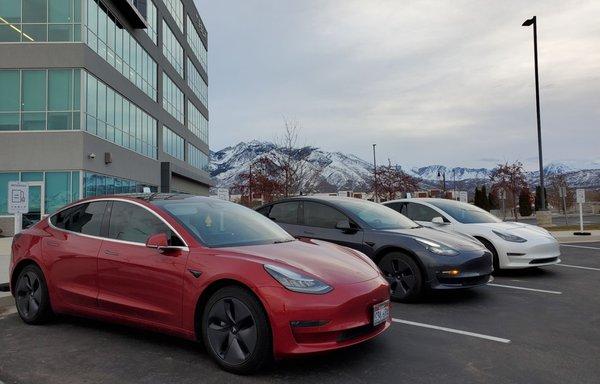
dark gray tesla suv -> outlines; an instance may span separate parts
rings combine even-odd
[[[391,284],[392,298],[398,301],[413,301],[419,298],[425,289],[449,289],[475,287],[486,284],[491,278],[492,268],[492,255],[479,242],[434,229],[423,227],[390,208],[369,201],[352,198],[330,197],[296,197],[265,205],[256,210],[273,220],[295,237],[324,240],[355,249],[365,254],[374,261]]]

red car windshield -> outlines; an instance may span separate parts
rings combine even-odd
[[[237,204],[216,199],[190,197],[182,200],[156,200],[151,203],[162,208],[178,221],[203,244],[208,247],[225,247],[279,243],[295,240],[289,234],[271,220],[252,210]]]

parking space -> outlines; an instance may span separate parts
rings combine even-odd
[[[396,320],[387,333],[369,343],[338,352],[321,356],[283,361],[259,375],[241,378],[220,371],[197,344],[149,332],[82,319],[64,318],[48,326],[36,327],[24,326],[15,314],[0,315],[0,380],[8,383],[135,383],[192,382],[215,383],[237,382],[260,383],[386,383],[395,382],[436,383],[597,383],[600,376],[600,342],[600,243],[585,243],[578,247],[564,246],[562,260],[565,265],[590,268],[584,269],[559,265],[523,271],[508,271],[497,275],[492,286],[456,292],[445,292],[429,295],[423,302],[415,304],[393,304],[392,317]]]

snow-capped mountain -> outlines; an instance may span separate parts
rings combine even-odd
[[[319,188],[322,192],[329,192],[341,190],[365,190],[373,169],[372,164],[354,155],[340,152],[329,152],[313,147],[305,147],[299,151],[309,151],[309,163],[316,169],[322,169],[322,175]],[[251,163],[263,156],[280,150],[274,143],[255,141],[242,142],[234,146],[227,147],[217,152],[211,153],[211,175],[218,187],[229,187],[233,186],[239,174],[248,170]],[[452,168],[441,165],[431,165],[422,167],[415,167],[404,171],[421,180],[421,185],[424,189],[440,187],[441,183],[438,173],[445,176],[447,188],[454,188],[454,183],[456,179],[456,188],[463,190],[472,190],[478,185],[489,182],[490,169],[480,168],[456,167]],[[570,186],[577,187],[600,188],[600,169],[578,169],[563,163],[550,163],[544,168],[547,176],[557,173],[564,173]],[[526,176],[532,186],[536,184],[539,172],[526,172]]]

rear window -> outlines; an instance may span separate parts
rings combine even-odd
[[[69,231],[94,236],[100,236],[102,222],[107,202],[105,201],[97,201],[99,202],[84,203],[64,210],[51,217],[51,222],[55,227]]]

